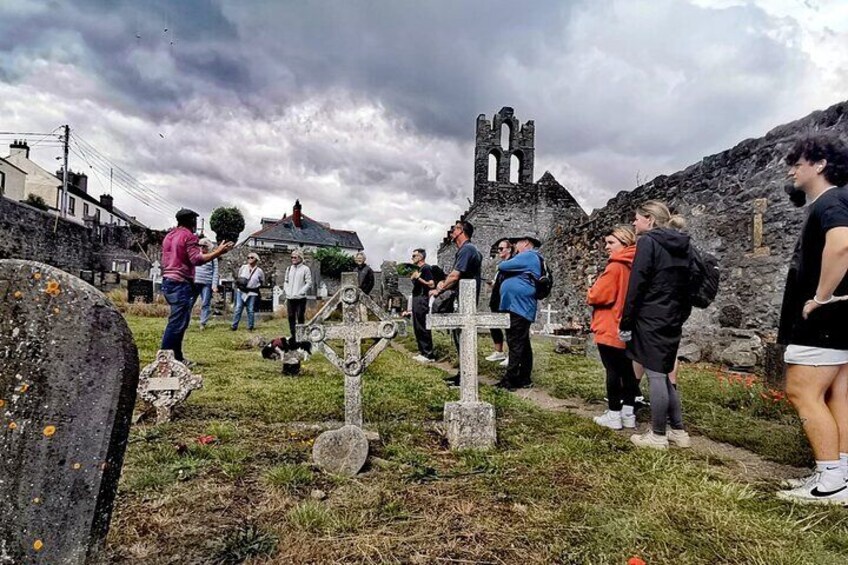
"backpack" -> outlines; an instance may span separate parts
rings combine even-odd
[[[546,264],[543,257],[539,254],[542,275],[540,278],[535,280],[535,298],[539,300],[547,299],[550,295],[554,284],[554,276]]]
[[[720,272],[717,258],[710,254],[699,250],[693,245],[690,246],[689,269],[690,273],[689,292],[692,306],[703,309],[711,305],[717,295],[720,279]]]

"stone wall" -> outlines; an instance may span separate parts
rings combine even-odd
[[[607,262],[602,247],[602,238],[616,223],[631,223],[635,206],[649,199],[664,200],[676,212],[686,217],[695,244],[719,258],[722,277],[720,291],[714,304],[706,310],[695,310],[687,326],[688,348],[702,358],[745,368],[753,359],[758,367],[763,365],[775,336],[788,264],[804,215],[790,204],[783,190],[787,168],[782,160],[796,137],[803,132],[831,130],[848,139],[847,101],[775,129],[762,138],[745,140],[733,148],[705,158],[684,170],[668,176],[660,176],[630,192],[621,192],[587,220],[556,235],[545,248],[558,281],[550,301],[554,307],[588,326],[590,312],[585,303],[586,290]]]
[[[156,239],[155,232],[116,226],[98,226],[91,228],[67,220],[59,219],[55,215],[32,207],[0,196],[0,259],[14,258],[39,261],[59,268],[77,276],[80,270],[110,271],[113,260],[129,261],[134,272],[146,273],[150,266],[143,250]]]

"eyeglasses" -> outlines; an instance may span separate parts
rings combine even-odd
[[[499,246],[498,249],[499,251],[503,251],[508,250],[511,248],[507,246]]]

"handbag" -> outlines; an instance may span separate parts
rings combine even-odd
[[[452,288],[441,293],[434,298],[431,311],[434,313],[442,314],[453,313],[455,310],[454,306],[457,296],[457,291]]]
[[[248,292],[248,286],[249,282],[253,275],[257,267],[254,267],[251,271],[248,277],[244,277],[240,276],[236,278],[235,285],[238,290],[242,292]]]

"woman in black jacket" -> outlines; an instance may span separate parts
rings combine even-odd
[[[686,225],[681,216],[673,216],[663,202],[649,201],[635,209],[634,229],[639,236],[622,317],[619,328],[622,340],[626,342],[627,356],[642,366],[649,379],[652,417],[652,429],[645,434],[632,436],[631,441],[638,446],[666,449],[670,442],[680,447],[690,447],[690,438],[683,428],[681,405],[676,385],[669,377],[674,368],[683,325],[691,312],[689,297],[689,235],[681,231]],[[669,421],[671,429],[666,433]]]

